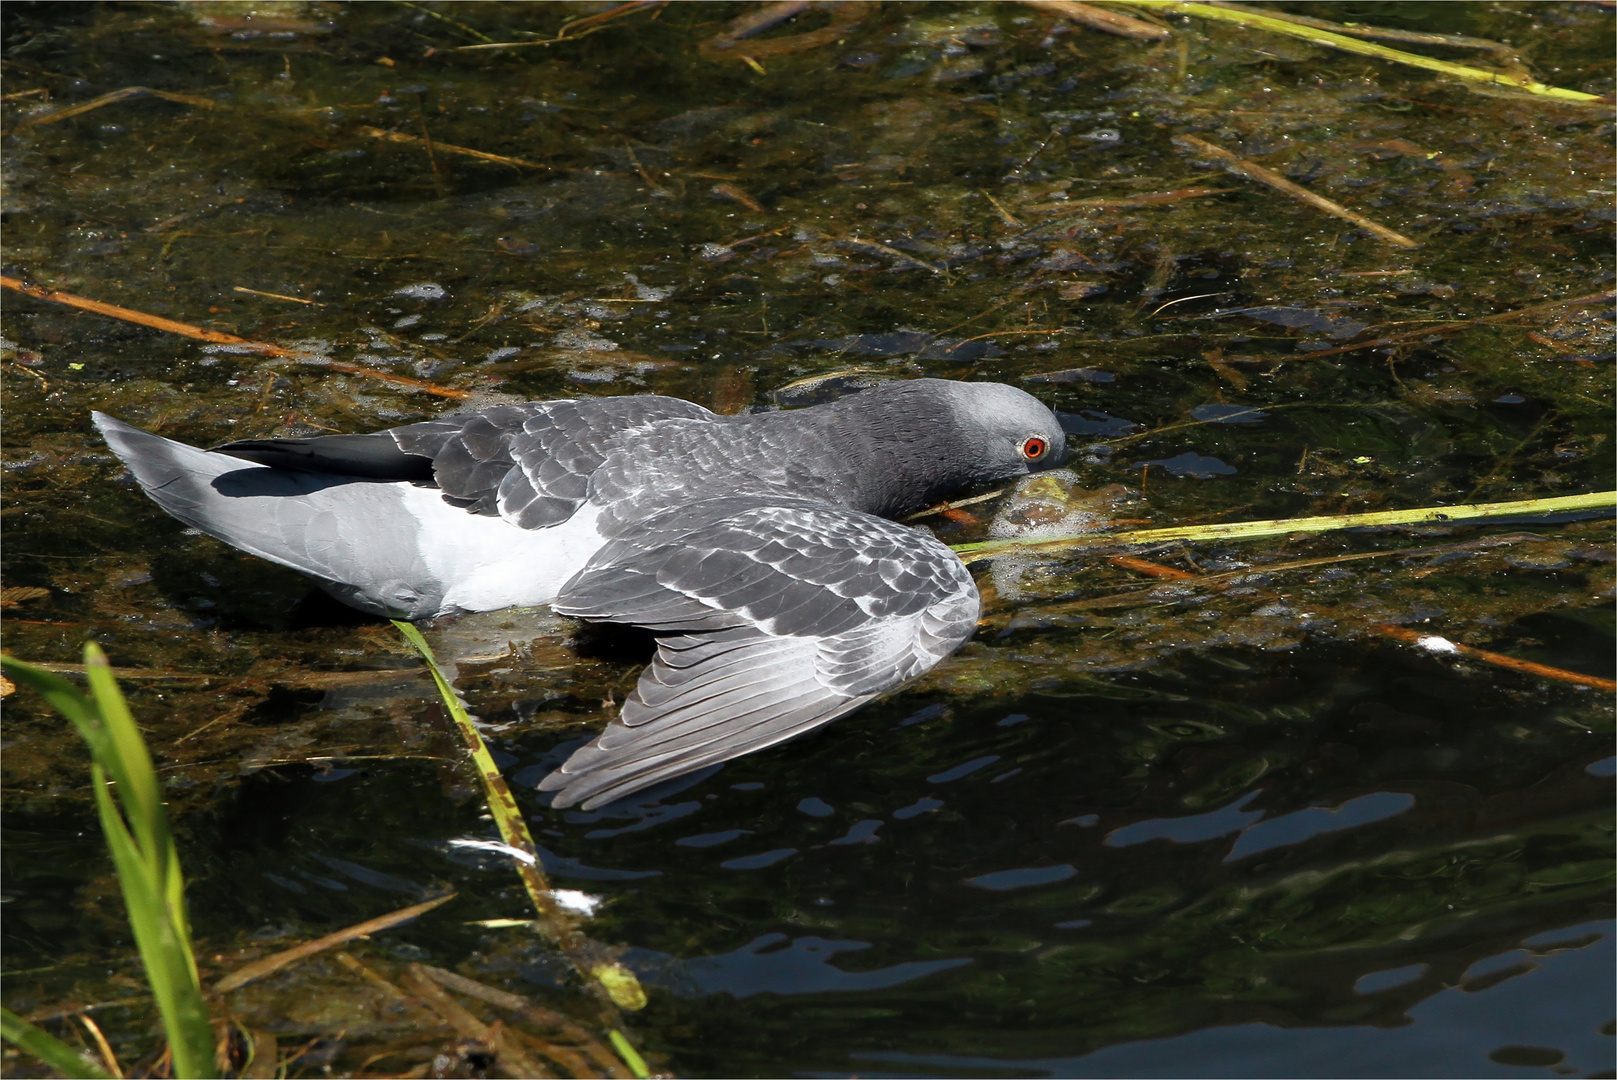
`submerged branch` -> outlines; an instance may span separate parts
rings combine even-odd
[[[34,285],[13,277],[0,275],[0,288],[11,289],[38,299],[56,303],[142,326],[240,350],[287,358],[314,366],[323,366],[335,371],[369,378],[447,398],[462,399],[470,397],[469,392],[363,366],[304,354],[292,349],[264,342],[259,342],[83,297]]]
[[[1045,11],[1103,32],[1139,40],[1160,40],[1171,36],[1171,30],[1144,21],[1073,0],[1022,0],[1024,5]]]

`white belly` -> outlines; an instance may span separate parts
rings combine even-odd
[[[437,489],[409,487],[405,493],[404,506],[421,522],[416,545],[429,570],[444,586],[441,611],[487,611],[516,606],[534,606],[550,602],[604,542],[595,525],[601,509],[587,502],[568,521],[535,531],[521,528],[499,517],[475,515],[446,503]]]

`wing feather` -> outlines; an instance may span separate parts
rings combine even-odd
[[[756,498],[724,498],[681,507],[653,516],[613,539],[564,588],[554,607],[561,614],[635,624],[663,631],[656,654],[617,720],[540,784],[556,794],[554,805],[593,808],[652,784],[783,741],[832,721],[927,670],[965,641],[975,629],[979,598],[969,575],[955,555],[927,534],[833,505],[790,499],[760,504]]]
[[[403,453],[431,459],[433,478],[448,500],[476,514],[502,517],[525,529],[539,529],[568,520],[589,494],[591,477],[624,432],[665,420],[713,420],[713,414],[694,403],[650,394],[610,398],[590,398],[506,405],[463,416],[449,417],[393,429],[388,433]]]

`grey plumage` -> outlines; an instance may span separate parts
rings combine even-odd
[[[419,619],[448,611],[548,602],[562,615],[643,626],[659,633],[657,654],[616,721],[541,783],[559,805],[596,806],[648,785],[782,741],[835,719],[931,668],[972,635],[978,611],[977,589],[957,557],[928,534],[887,521],[957,489],[1053,466],[1064,457],[1063,435],[1054,415],[1023,392],[999,385],[917,380],[880,386],[823,407],[727,418],[678,399],[646,396],[516,404],[358,436],[243,441],[202,452],[97,415],[97,425],[146,490],[170,514],[230,544],[309,574],[346,601],[369,611]]]

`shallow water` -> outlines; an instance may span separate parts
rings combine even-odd
[[[495,400],[656,391],[727,411],[806,404],[871,379],[921,374],[1019,383],[1060,411],[1095,512],[1148,526],[1562,495],[1612,488],[1610,303],[1554,308],[1464,329],[1452,324],[1611,288],[1610,111],[1505,95],[1277,38],[1178,20],[1167,44],[1113,39],[1013,5],[872,5],[840,41],[745,64],[698,51],[747,5],[679,5],[627,15],[578,40],[484,52],[456,46],[547,35],[591,8],[517,5],[213,5],[6,7],[6,70],[5,103],[6,275],[304,352],[268,359],[5,294],[4,579],[7,652],[67,664],[91,636],[110,652],[170,787],[205,977],[453,885],[457,901],[354,950],[381,971],[420,959],[572,1009],[567,970],[534,939],[470,921],[522,916],[525,899],[504,860],[447,842],[495,835],[419,664],[391,629],[334,607],[298,578],[184,531],[145,501],[88,428],[92,408],[190,442],[388,426],[462,405],[399,379]],[[430,630],[525,806],[555,883],[607,899],[588,927],[653,988],[632,1030],[656,1065],[682,1075],[1611,1075],[1612,713],[1609,693],[1414,648],[1373,630],[1386,623],[1602,678],[1613,677],[1610,521],[1532,520],[1152,549],[1142,556],[1192,573],[1244,573],[1215,588],[1153,579],[1095,557],[984,562],[985,628],[922,682],[809,737],[593,812],[551,812],[533,786],[621,702],[644,659],[635,645],[528,612],[449,619]],[[126,1063],[155,1047],[140,982],[74,736],[22,693],[6,700],[5,1005],[36,1018],[90,1005]],[[317,960],[230,996],[231,1009],[305,1054],[294,1068],[406,1072],[447,1040],[399,1029],[335,963]],[[1322,17],[1509,40],[1547,83],[1611,93],[1612,14],[1593,4],[1287,4]],[[1420,241],[1405,251],[1174,147],[1182,133],[1232,149]],[[49,123],[54,111],[129,85],[208,99],[217,107],[143,96]],[[949,543],[982,538],[1007,507],[986,502],[971,521],[929,518]],[[1194,188],[1219,192],[1131,207],[1118,199]],[[456,146],[522,159],[516,166],[456,155]],[[1332,351],[1425,327],[1392,346]]]

